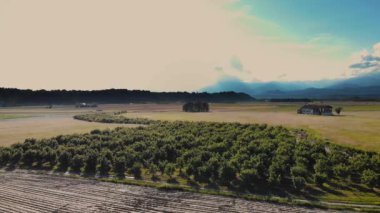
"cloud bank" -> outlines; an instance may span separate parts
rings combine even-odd
[[[351,71],[350,75],[356,75],[365,73],[369,73],[375,71],[380,71],[380,43],[378,43],[374,45],[370,51],[366,50],[364,50],[359,53],[355,55],[354,55],[352,64],[350,65]]]

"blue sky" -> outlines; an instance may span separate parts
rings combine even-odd
[[[275,23],[282,27],[287,32],[293,34],[302,40],[306,41],[320,35],[329,35],[333,37],[349,43],[353,49],[359,49],[370,48],[380,40],[380,29],[379,25],[380,17],[380,0],[242,0],[234,4],[236,8],[244,8],[248,10],[250,14]]]

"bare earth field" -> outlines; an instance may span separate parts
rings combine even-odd
[[[172,191],[162,191],[152,188],[108,183],[85,179],[80,179],[67,177],[33,173],[29,173],[23,170],[18,170],[11,172],[0,172],[0,212],[21,212],[25,213],[44,212],[79,212],[83,213],[88,212],[205,212],[302,212],[326,212],[321,210],[290,206],[238,199],[184,192]]]

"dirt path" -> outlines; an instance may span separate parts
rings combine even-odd
[[[312,209],[275,204],[263,202],[252,201],[184,192],[167,192],[145,187],[133,186],[101,182],[96,181],[44,174],[29,173],[26,171],[19,170],[10,172],[0,171],[0,212],[32,212],[79,212],[83,213],[88,212],[206,212],[304,212],[326,212],[318,209]]]

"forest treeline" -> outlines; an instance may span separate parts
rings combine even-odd
[[[61,171],[69,171],[89,174],[114,175],[122,177],[126,174],[131,174],[138,178],[147,173],[153,177],[165,175],[173,178],[180,177],[199,184],[208,183],[235,188],[254,190],[261,187],[268,189],[291,186],[295,191],[301,191],[308,185],[322,185],[333,180],[343,183],[352,183],[365,184],[371,187],[379,185],[380,163],[380,153],[370,152],[344,147],[326,142],[308,135],[303,130],[292,130],[279,126],[272,126],[253,124],[179,121],[175,122],[161,121],[152,121],[145,119],[127,119],[117,115],[100,114],[76,115],[77,119],[92,121],[112,122],[112,117],[116,123],[131,123],[150,124],[134,128],[120,127],[113,130],[95,130],[87,134],[63,135],[43,140],[28,139],[23,143],[15,144],[10,147],[0,148],[0,165],[9,167],[20,166],[24,167],[43,166]]]
[[[200,93],[192,92],[194,93],[184,92],[155,92],[140,90],[114,89],[88,91],[72,90],[25,90],[10,88],[0,88],[0,106],[31,105],[42,105],[65,104],[73,104],[85,102],[90,103],[147,103],[151,102],[158,103],[177,102],[200,101],[219,103],[222,102],[245,102],[254,100],[254,98],[244,93],[229,92],[209,93],[204,92]]]

